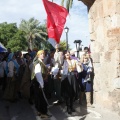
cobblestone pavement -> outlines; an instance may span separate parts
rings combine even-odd
[[[60,105],[51,105],[49,109],[49,113],[53,115],[52,116],[50,119],[47,120],[120,120],[120,117],[116,114],[103,109],[97,108],[99,107],[91,108],[87,108],[84,106],[80,106],[78,102],[79,101],[76,101],[74,107],[76,111],[76,112],[71,115],[67,114],[65,105],[64,103]],[[0,100],[0,120],[43,120],[38,116],[36,115],[36,111],[33,105],[31,106],[26,99],[21,99],[21,100],[15,103],[11,103],[6,101]],[[49,100],[50,104],[52,104],[51,100],[50,102]]]

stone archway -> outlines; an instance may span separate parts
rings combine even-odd
[[[116,112],[120,112],[120,0],[109,0],[109,2],[106,0],[78,0],[81,1],[86,5],[88,6],[89,26],[90,35],[91,43],[91,48],[92,56],[94,64],[95,73],[94,86],[94,101],[96,104],[114,111]]]
[[[95,1],[96,0],[79,0],[77,1],[81,1],[88,7],[88,11],[89,10],[91,6],[92,6]]]

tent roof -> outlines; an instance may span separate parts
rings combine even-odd
[[[1,42],[0,43],[0,52],[7,52],[7,50]]]

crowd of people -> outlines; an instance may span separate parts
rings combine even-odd
[[[92,106],[91,95],[93,91],[93,77],[94,77],[92,61],[89,51],[88,47],[84,47],[84,54],[79,58],[76,57],[74,52],[68,51],[61,51],[60,48],[59,44],[56,44],[55,49],[47,50],[38,50],[36,49],[32,51],[29,48],[28,53],[22,55],[22,51],[18,51],[14,53],[9,50],[8,48],[8,52],[4,53],[0,53],[0,91],[1,89],[3,95],[2,96],[4,100],[7,100],[11,102],[15,102],[20,99],[22,98],[26,98],[30,104],[34,104],[37,111],[41,118],[48,118],[52,116],[48,114],[48,108],[49,104],[48,99],[52,98],[53,94],[57,99],[57,104],[61,104],[64,102],[66,105],[68,114],[72,114],[72,112],[75,112],[74,105],[75,100],[79,100],[79,103],[82,104],[84,99],[83,99],[85,94],[86,96],[86,100],[87,106]]]

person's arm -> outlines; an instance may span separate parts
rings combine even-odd
[[[79,73],[83,71],[83,67],[81,62],[79,60],[79,63],[76,59],[76,68],[78,73]]]
[[[58,59],[58,53],[55,52],[54,57],[54,58],[55,63]]]
[[[63,64],[63,75],[67,75],[68,73],[68,64],[66,60],[65,60]]]
[[[64,61],[63,57],[64,59],[63,54],[62,52],[61,52],[59,52],[59,59],[60,65],[63,65],[63,59]]]
[[[42,78],[41,67],[39,63],[35,66],[35,74],[36,78],[39,83],[41,88],[45,87],[44,86],[43,77]]]

